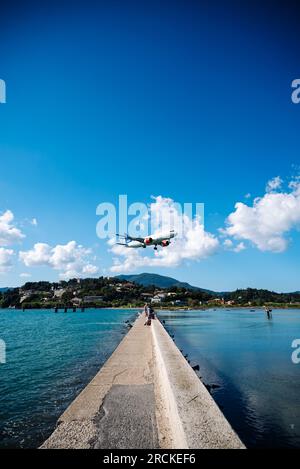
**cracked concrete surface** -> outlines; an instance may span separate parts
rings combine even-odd
[[[158,448],[158,436],[155,409],[154,388],[153,384],[148,384],[144,385],[113,385],[105,398],[99,413],[93,420],[97,430],[96,436],[90,443],[91,447],[96,449],[117,448],[137,449],[150,448]]]

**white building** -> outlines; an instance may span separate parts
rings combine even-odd
[[[64,294],[66,290],[62,288],[56,290],[54,290],[53,295],[53,296],[57,298],[61,298],[63,294]]]
[[[151,303],[157,303],[155,304],[161,303],[162,299],[160,296],[156,295],[155,296],[151,298]]]
[[[86,296],[83,298],[83,302],[87,303],[92,302],[103,301],[103,296]]]

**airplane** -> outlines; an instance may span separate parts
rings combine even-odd
[[[154,246],[154,250],[157,250],[157,246],[166,247],[170,245],[170,240],[178,234],[174,230],[170,230],[169,234],[164,234],[156,237],[152,235],[143,238],[141,237],[132,237],[127,234],[123,235],[115,234],[120,238],[124,238],[124,243],[117,242],[116,244],[121,245],[127,248],[145,248],[148,246]]]

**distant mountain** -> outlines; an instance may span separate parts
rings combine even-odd
[[[120,275],[116,277],[121,280],[125,280],[130,282],[134,282],[141,285],[146,286],[154,285],[159,288],[167,288],[174,287],[185,288],[191,290],[197,290],[213,294],[217,294],[210,290],[204,289],[197,287],[193,286],[186,282],[182,282],[170,277],[159,275],[160,274],[140,273],[142,274],[130,275]]]
[[[10,289],[9,287],[1,287],[0,290],[0,292],[4,292]]]

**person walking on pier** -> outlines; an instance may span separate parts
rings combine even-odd
[[[151,319],[155,319],[155,314],[154,310],[150,305],[148,317]]]
[[[149,318],[149,307],[147,303],[144,306],[144,311],[146,319],[145,323],[143,324],[145,325],[149,325],[148,322],[150,321],[151,324],[151,320]]]
[[[152,307],[150,307],[152,306],[148,307],[148,318],[145,323],[144,325],[146,325],[150,326],[151,324],[151,320],[154,320],[155,318],[155,313]]]

